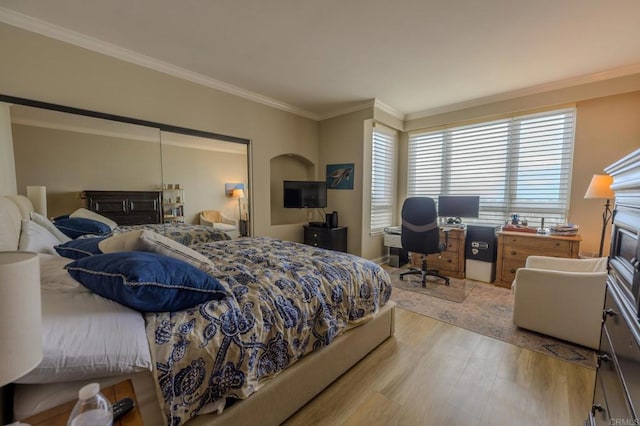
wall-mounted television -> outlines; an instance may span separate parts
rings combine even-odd
[[[323,208],[327,207],[327,187],[325,181],[283,181],[284,208]]]
[[[477,218],[479,215],[479,196],[450,196],[440,195],[438,198],[438,216],[442,217],[461,218]]]

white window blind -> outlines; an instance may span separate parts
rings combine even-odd
[[[378,125],[373,129],[372,144],[371,195],[371,233],[382,232],[384,227],[392,226],[393,214],[395,149],[396,135],[394,131],[388,130]]]
[[[480,213],[479,222],[501,224],[510,219],[511,214],[518,214],[532,225],[539,225],[543,216],[547,224],[566,222],[569,207],[570,181],[574,140],[575,108],[570,108],[429,132],[412,133],[409,137],[408,196],[428,196],[437,200],[437,195],[480,195]]]

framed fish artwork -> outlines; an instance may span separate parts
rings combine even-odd
[[[354,186],[354,163],[348,163],[344,164],[331,164],[326,166],[327,189],[347,189],[352,190]]]

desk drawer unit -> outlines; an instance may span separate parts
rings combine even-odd
[[[428,268],[437,270],[444,275],[454,278],[464,278],[464,270],[465,232],[463,229],[452,229],[447,231],[449,236],[447,238],[444,231],[440,230],[440,242],[448,241],[446,250],[441,253],[428,255],[427,260]],[[421,268],[422,260],[422,256],[418,253],[411,253],[411,266],[414,268]]]
[[[500,232],[498,235],[498,250],[496,274],[497,274],[496,285],[504,287],[510,288],[515,276],[517,269],[525,266],[526,260],[530,255],[547,256],[569,258],[578,258],[579,252],[579,246],[581,238],[579,236],[567,237],[560,237],[544,235],[529,234],[510,232]]]

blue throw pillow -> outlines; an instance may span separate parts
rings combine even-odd
[[[76,260],[65,267],[72,277],[97,294],[141,312],[164,312],[179,311],[212,300],[220,300],[227,296],[227,292],[218,280],[193,266],[181,260],[149,252],[117,252],[86,257]]]
[[[102,253],[98,246],[99,243],[108,237],[89,237],[87,238],[80,238],[73,240],[71,240],[63,244],[55,246],[54,248],[59,255],[65,257],[72,259],[78,259],[89,256],[100,254]]]
[[[95,220],[84,218],[74,218],[70,217],[63,219],[57,220],[53,223],[61,232],[73,239],[77,238],[80,236],[88,234],[97,235],[105,235],[111,233],[111,228],[107,225],[101,222]]]

